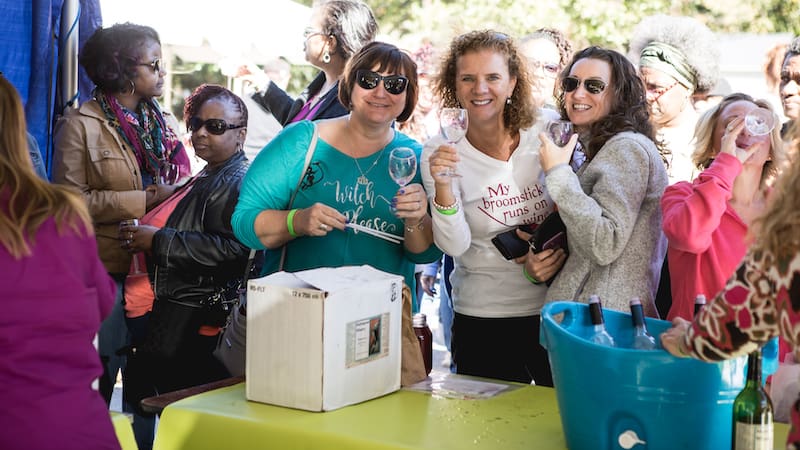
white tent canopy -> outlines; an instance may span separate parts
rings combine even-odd
[[[297,64],[304,64],[302,32],[310,17],[310,8],[290,0],[253,1],[249,0],[139,0],[133,3],[116,0],[100,0],[104,26],[109,26],[115,23],[128,22],[151,26],[159,33],[163,45],[177,49],[186,47],[205,48],[210,51],[197,53],[206,56],[200,62],[219,63],[222,59],[247,60],[262,63],[277,57],[284,57]]]

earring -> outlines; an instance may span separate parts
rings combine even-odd
[[[512,103],[511,99],[509,96],[506,101],[506,105],[511,105]]]
[[[323,55],[322,58],[323,63],[327,64],[330,63],[331,59],[331,57],[330,53],[326,50]]]
[[[128,81],[130,84],[130,92],[127,93],[127,95],[134,95],[136,90],[135,84],[132,79]]]

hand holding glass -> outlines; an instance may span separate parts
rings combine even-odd
[[[748,113],[745,117],[745,128],[750,135],[755,136],[761,136],[769,134],[774,129],[776,120],[774,113],[765,108],[757,108]]]
[[[467,110],[462,108],[443,108],[440,113],[440,123],[442,134],[448,143],[452,145],[461,140],[466,134],[468,126],[468,117]],[[439,174],[440,176],[459,177],[460,175],[455,172],[452,168],[448,168],[446,171]]]
[[[139,223],[138,219],[134,218],[135,219],[125,219],[119,222],[119,235],[126,231],[129,227],[138,227]],[[139,263],[138,259],[135,254],[132,260],[133,268],[133,272],[131,273],[137,274],[142,273]],[[124,239],[124,244],[126,248],[131,244],[132,240],[130,239]],[[132,237],[132,232],[127,232],[129,233],[128,237]]]
[[[568,143],[573,133],[573,125],[570,121],[564,120],[556,120],[548,122],[546,130],[549,136],[557,146],[562,147]]]

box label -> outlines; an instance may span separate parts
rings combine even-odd
[[[346,342],[347,342],[345,367],[349,368],[388,356],[389,350],[389,313],[383,314],[358,320],[348,323],[346,327]]]

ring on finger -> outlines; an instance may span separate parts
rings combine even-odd
[[[325,224],[320,224],[319,227],[322,231],[326,231],[328,230],[328,226]]]

